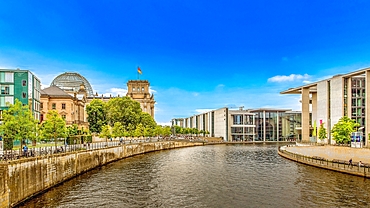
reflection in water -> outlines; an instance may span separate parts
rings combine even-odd
[[[48,191],[44,194],[29,201],[20,207],[365,207],[369,207],[370,180],[316,168],[300,164],[285,159],[277,155],[277,145],[234,145],[214,145],[170,150],[150,153],[129,158],[110,164],[82,175]]]

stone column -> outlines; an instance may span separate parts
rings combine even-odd
[[[310,130],[309,117],[309,88],[302,88],[302,141],[304,142],[308,142],[310,141],[309,134]]]
[[[312,97],[312,118],[311,125],[313,128],[315,120],[316,122],[316,143],[319,140],[318,135],[318,131],[320,126],[320,122],[316,119],[318,118],[317,115],[317,92],[313,92],[311,93]]]
[[[366,82],[365,89],[365,95],[366,93],[365,102],[365,135],[363,135],[365,139],[365,146],[368,146],[368,135],[370,132],[370,71],[368,70],[367,69],[365,75],[366,73],[365,82]]]

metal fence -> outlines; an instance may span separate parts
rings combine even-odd
[[[284,147],[279,147],[278,150],[281,153],[285,155],[290,159],[303,163],[319,167],[336,171],[343,172],[351,174],[364,176],[366,177],[370,177],[370,164],[368,163],[360,163],[360,161],[346,161],[337,159],[329,160],[325,158],[317,156],[306,156],[286,151]]]
[[[114,147],[129,144],[147,143],[161,141],[170,141],[181,140],[177,138],[173,138],[167,137],[169,138],[160,138],[162,139],[154,138],[140,139],[136,139],[117,141],[118,140],[103,142],[99,142],[79,144],[67,145],[61,145],[44,147],[40,147],[28,148],[27,152],[21,149],[17,150],[4,150],[0,156],[0,161],[5,161],[14,160],[31,157],[47,156],[49,155],[60,154],[85,150],[92,150],[103,149],[109,147]],[[191,142],[198,142],[201,140],[185,140]],[[182,138],[181,141],[185,141]]]

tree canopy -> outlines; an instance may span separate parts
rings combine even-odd
[[[140,121],[141,110],[140,105],[139,103],[133,100],[129,97],[119,97],[111,99],[110,99],[107,104],[107,115],[108,123],[113,126],[115,122],[121,122],[123,126],[127,127],[129,125],[127,124],[132,124],[135,128]]]
[[[58,138],[65,138],[66,136],[67,130],[65,120],[60,116],[56,110],[49,110],[46,116],[46,120],[42,123],[41,128],[41,137],[45,139],[54,139],[55,143]]]
[[[88,116],[87,119],[89,123],[89,128],[91,132],[100,133],[102,129],[103,126],[107,124],[106,115],[106,103],[99,99],[93,99],[90,103],[90,104],[86,106],[86,112]]]
[[[327,138],[327,132],[325,126],[324,128],[324,123],[321,123],[319,129],[319,135],[318,136],[320,140],[322,140],[326,138]]]
[[[37,120],[33,117],[28,105],[23,105],[17,98],[14,105],[10,104],[8,109],[3,111],[3,123],[0,127],[1,132],[4,142],[4,149],[11,149],[13,146],[13,140],[17,140],[21,141],[21,145],[25,139],[29,139],[35,142],[36,138],[36,132]]]
[[[359,127],[360,125],[353,120],[346,116],[345,116],[341,118],[340,118],[338,122],[333,126],[332,133],[333,139],[338,143],[342,144],[349,143],[351,140],[350,136],[352,135],[350,134],[356,130],[355,128]]]

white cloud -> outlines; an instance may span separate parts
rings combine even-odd
[[[119,95],[120,97],[125,96],[126,96],[127,92],[127,89],[121,88],[110,88],[109,90],[102,94],[105,96],[113,96],[115,97]]]
[[[171,122],[158,122],[157,125],[166,126],[171,126]]]
[[[302,75],[298,74],[292,74],[288,76],[284,75],[279,75],[272,77],[268,79],[268,82],[282,82],[293,81],[309,79],[311,77],[307,74]]]
[[[150,87],[149,88],[149,93],[154,94],[158,92]]]

